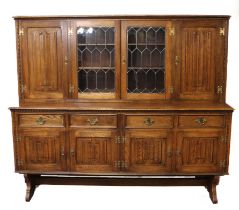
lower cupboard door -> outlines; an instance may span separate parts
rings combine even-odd
[[[52,172],[61,171],[65,170],[66,159],[65,150],[65,136],[64,132],[60,131],[52,130],[38,130],[36,131],[33,130],[23,131],[20,132],[20,140],[15,143],[17,151],[16,162],[17,170],[22,171],[27,170],[25,171],[42,172],[40,173],[48,172]]]
[[[194,130],[192,131],[182,131],[178,132],[177,137],[177,148],[176,155],[177,153],[176,164],[176,168],[178,172],[189,173],[193,174],[202,173],[224,173],[226,166],[226,149],[227,145],[225,139],[224,132],[220,130],[209,130],[205,131],[201,130]]]
[[[130,130],[126,132],[125,147],[124,155],[125,153],[125,159],[124,170],[128,172],[136,173],[141,174],[163,174],[167,173],[171,171],[172,153],[172,133],[164,130],[160,131],[148,131]]]
[[[71,131],[70,148],[71,171],[76,172],[83,173],[110,173],[118,170],[115,166],[115,162],[118,157],[118,150],[117,145],[115,141],[116,135],[116,131],[104,130],[99,131],[94,129],[90,130],[81,130]]]

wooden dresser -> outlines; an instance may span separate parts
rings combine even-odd
[[[12,115],[15,164],[16,173],[24,174],[27,187],[26,194],[26,201],[30,201],[36,186],[43,184],[127,185],[144,185],[159,186],[174,185],[206,187],[213,203],[217,203],[216,186],[219,182],[219,177],[228,174],[230,139],[232,108],[225,103],[227,58],[228,24],[229,16],[75,16],[43,17],[23,17],[19,16],[14,18],[16,23],[17,58],[18,62],[19,107],[10,108]]]

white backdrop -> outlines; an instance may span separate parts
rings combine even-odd
[[[119,1],[107,0],[42,0],[38,1],[28,0],[9,0],[0,2],[0,59],[1,63],[0,67],[1,71],[0,82],[0,159],[0,210],[29,210],[46,209],[71,210],[82,209],[86,210],[91,209],[105,210],[132,209],[142,210],[149,209],[161,209],[166,210],[175,208],[185,210],[210,209],[226,210],[239,209],[238,195],[239,179],[239,141],[237,138],[239,135],[239,98],[238,94],[239,62],[238,52],[239,46],[239,1],[235,0],[201,0],[197,1],[183,0],[123,0]],[[17,83],[16,57],[15,48],[15,28],[12,16],[17,15],[81,15],[83,14],[91,15],[102,14],[182,14],[231,15],[229,31],[228,71],[227,94],[227,102],[235,108],[233,119],[231,151],[229,176],[222,177],[218,190],[218,194],[219,204],[215,205],[212,204],[205,189],[201,187],[98,187],[76,186],[41,186],[36,190],[35,195],[30,203],[24,202],[25,190],[25,186],[23,176],[14,173],[13,155],[11,129],[11,118],[8,106],[18,106]]]

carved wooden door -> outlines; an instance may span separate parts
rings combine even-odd
[[[177,84],[176,92],[178,93],[178,97],[182,99],[194,99],[198,100],[203,99],[211,99],[209,100],[217,99],[217,92],[221,93],[220,87],[223,86],[223,75],[225,63],[225,57],[224,53],[225,43],[225,37],[226,29],[220,28],[220,24],[223,28],[223,21],[205,21],[185,21],[178,23],[175,38],[177,41],[177,50],[175,53],[175,64],[176,74],[175,81]]]
[[[116,160],[118,160],[118,150],[117,145],[115,140],[116,138],[116,131],[112,130],[81,130],[77,130],[71,131],[70,140],[70,147],[71,171],[73,171],[85,173],[89,173],[93,172],[98,173],[110,173],[117,170]]]
[[[176,153],[177,157],[176,164],[176,168],[178,172],[191,173],[209,173],[224,172],[227,163],[226,158],[226,153],[225,136],[223,130],[209,130],[205,131],[201,130],[194,131],[182,131],[178,133],[177,138],[177,149]]]
[[[18,170],[22,171],[23,170],[28,170],[40,172],[57,171],[64,171],[66,167],[65,165],[66,163],[65,139],[65,135],[63,131],[59,131],[51,129],[33,129],[29,130],[24,130],[20,131],[19,135],[18,140],[15,145],[17,150],[17,159],[16,163]]]
[[[24,75],[19,75],[24,80],[20,81],[21,83],[21,94],[23,94],[25,98],[30,99],[45,99],[49,98],[53,99],[64,98],[64,84],[63,79],[66,78],[66,70],[67,64],[65,58],[67,58],[67,43],[66,39],[67,31],[67,25],[66,21],[52,20],[40,21],[42,22],[34,21],[25,21],[21,22],[20,27],[20,33],[19,37],[21,41],[20,43],[21,47],[22,64]]]
[[[165,130],[158,131],[142,130],[141,131],[137,130],[130,130],[126,132],[125,149],[124,154],[125,160],[125,167],[127,172],[134,172],[144,174],[149,174],[166,173],[171,171],[172,153],[172,133]]]

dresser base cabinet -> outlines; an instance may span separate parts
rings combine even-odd
[[[27,186],[26,201],[30,201],[36,186],[43,184],[54,184],[119,185],[129,185],[188,186],[205,186],[209,193],[213,203],[217,203],[216,186],[219,182],[219,176],[228,174],[228,161],[230,140],[231,110],[195,111],[176,110],[160,111],[119,110],[109,111],[88,111],[60,109],[56,110],[50,110],[27,108],[12,108],[15,160],[16,171],[24,175]]]

